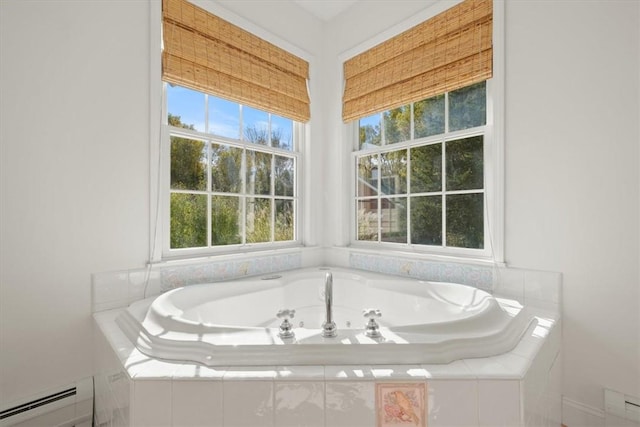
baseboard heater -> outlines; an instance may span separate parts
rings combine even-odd
[[[0,414],[0,420],[14,416],[57,401],[71,397],[76,395],[77,389],[78,388],[75,387],[65,390],[28,402],[22,404],[18,406],[4,410]]]
[[[13,403],[5,409],[0,410],[0,427],[31,425],[70,426],[76,426],[91,425],[92,414],[93,388],[92,379],[88,378],[72,384],[34,396],[19,404]]]
[[[640,398],[634,397],[618,392],[609,389],[605,389],[605,411],[621,418],[637,422],[640,422]]]

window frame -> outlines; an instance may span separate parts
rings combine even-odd
[[[281,150],[289,156],[296,156],[295,165],[296,169],[295,192],[297,199],[295,206],[294,241],[254,243],[239,245],[225,245],[205,248],[179,249],[168,249],[170,238],[168,226],[170,221],[169,211],[170,161],[170,139],[168,131],[167,120],[165,84],[161,78],[162,62],[162,2],[149,0],[149,45],[150,49],[149,74],[149,104],[151,113],[149,119],[149,263],[154,264],[169,261],[195,259],[213,256],[219,256],[278,250],[289,250],[302,247],[310,234],[308,219],[309,205],[310,201],[303,191],[307,186],[306,170],[309,161],[307,157],[310,142],[309,123],[293,122],[292,138],[298,148],[294,151]],[[306,60],[313,69],[314,57],[307,52],[253,23],[221,6],[216,4],[193,0],[193,3],[250,32]],[[229,146],[229,141],[223,137],[201,133],[205,139],[217,139]],[[255,144],[259,152],[266,146]]]
[[[500,265],[504,264],[504,72],[504,0],[494,0],[493,33],[493,49],[494,55],[493,78],[486,80],[486,119],[483,148],[484,152],[484,218],[484,249],[475,249],[402,244],[387,242],[365,242],[357,239],[357,157],[366,153],[370,154],[382,151],[377,148],[359,152],[359,120],[344,124],[344,132],[348,137],[348,143],[350,190],[348,205],[349,209],[349,248],[378,251],[383,250],[391,253],[408,254],[426,258],[468,261],[489,262]],[[440,13],[461,1],[457,1],[453,4],[445,0],[440,0],[432,6],[351,49],[339,55],[340,63]],[[447,139],[460,139],[472,135],[479,128],[472,128],[445,134]],[[439,135],[413,140],[412,145],[422,145],[425,141],[443,137]],[[381,146],[388,151],[394,151],[400,148],[400,144]],[[413,135],[413,121],[411,127]],[[448,101],[445,106],[448,110]]]
[[[488,120],[490,106],[487,95],[487,120],[485,125],[454,131],[449,131],[449,93],[445,93],[445,129],[443,133],[426,137],[386,144],[384,121],[381,114],[380,130],[381,136],[381,146],[359,150],[359,137],[354,142],[354,149],[352,153],[352,176],[356,187],[358,182],[358,158],[374,155],[402,151],[407,151],[417,147],[441,144],[442,154],[442,188],[438,191],[429,192],[431,196],[439,196],[443,201],[442,207],[443,229],[443,246],[410,243],[382,242],[381,215],[378,215],[378,241],[359,240],[357,234],[358,227],[357,208],[357,203],[363,199],[354,188],[355,196],[352,205],[352,245],[357,247],[382,248],[393,250],[406,249],[420,253],[432,253],[440,255],[451,255],[469,257],[487,258],[491,256],[491,237],[489,231],[489,220],[487,196],[487,180],[486,171],[493,167],[492,160],[489,155],[491,148],[491,125]],[[446,246],[446,198],[450,195],[479,193],[484,195],[483,232],[484,249],[477,249]],[[482,189],[456,190],[446,189],[446,143],[477,136],[483,136],[483,174],[484,180]],[[410,198],[415,197],[411,192],[411,178],[409,172],[412,158],[408,157],[407,162],[407,191],[402,194],[378,194],[364,199],[404,198],[407,202],[406,210],[407,220],[407,239],[410,240],[411,223]],[[411,113],[410,132],[412,136],[415,130],[414,111],[413,102],[410,106]],[[486,81],[486,95],[490,92],[491,81]],[[381,173],[378,182],[382,179]]]
[[[163,161],[161,170],[162,214],[162,225],[163,229],[162,252],[163,259],[234,253],[255,250],[286,248],[300,245],[299,207],[300,181],[298,169],[301,164],[300,140],[302,124],[293,121],[291,150],[283,149],[251,142],[244,139],[236,139],[219,136],[211,133],[173,127],[167,123],[167,83],[163,82],[163,118],[161,142],[161,157]],[[275,194],[274,156],[271,163],[271,185],[272,191],[269,195],[249,194],[244,187],[240,193],[228,193],[238,197],[241,201],[240,210],[242,221],[240,225],[242,243],[225,245],[211,245],[211,196],[224,195],[211,189],[211,177],[209,165],[211,161],[209,148],[212,143],[243,149],[243,161],[241,167],[241,175],[246,186],[246,153],[250,151],[290,157],[294,159],[295,171],[293,196],[279,196]],[[170,221],[171,217],[170,200],[173,193],[201,194],[207,196],[207,246],[187,248],[170,248]],[[246,200],[252,197],[272,200],[271,219],[275,221],[275,200],[292,200],[294,204],[294,239],[286,241],[275,241],[251,243],[246,242],[247,235],[246,224],[247,217]],[[175,136],[203,141],[207,146],[207,189],[202,191],[194,190],[181,190],[171,189],[170,177],[171,163],[171,136]],[[244,135],[242,105],[240,109],[240,136]],[[275,237],[275,222],[272,223],[271,238]],[[205,97],[204,108],[208,105]]]

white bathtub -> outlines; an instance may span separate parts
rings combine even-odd
[[[487,292],[466,285],[422,281],[353,270],[331,268],[333,279],[333,316],[338,328],[337,338],[324,338],[321,334],[321,326],[325,318],[324,295],[324,279],[327,269],[315,268],[282,273],[276,275],[232,281],[191,286],[175,289],[158,296],[133,303],[117,317],[117,324],[142,353],[157,358],[178,361],[192,361],[211,366],[286,365],[301,365],[447,363],[456,360],[497,355],[512,350],[533,319],[522,307],[504,307]],[[365,308],[379,309],[383,316],[378,320],[382,337],[374,339],[365,336],[362,312]],[[278,335],[280,321],[275,314],[282,309],[295,309],[294,339],[283,339]]]

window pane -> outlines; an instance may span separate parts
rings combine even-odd
[[[359,120],[359,149],[364,149],[373,146],[381,146],[380,114],[376,114]]]
[[[358,196],[363,197],[377,195],[378,189],[378,175],[379,171],[378,166],[378,156],[376,155],[359,157],[357,166],[358,172]]]
[[[378,209],[378,203],[377,199],[371,199],[367,200],[362,200],[358,201],[358,212],[357,219],[358,235],[356,239],[366,241],[378,241],[378,219],[377,215]]]
[[[246,157],[247,168],[246,177],[246,190],[247,194],[252,194],[269,195],[271,192],[271,159],[272,155],[267,153],[257,152],[247,150]]]
[[[483,125],[486,123],[486,82],[481,82],[449,93],[449,130],[453,131],[465,129]]]
[[[280,196],[286,196],[293,197],[294,193],[294,178],[295,174],[294,165],[294,159],[292,158],[275,155],[275,195]]]
[[[275,241],[288,241],[294,239],[294,202],[291,200],[276,200],[275,227]]]
[[[167,84],[167,101],[168,123],[173,126],[196,130],[201,132],[205,132],[205,97],[203,93],[195,91],[178,86]]]
[[[201,247],[206,246],[207,242],[207,195],[172,193],[170,201],[170,247],[173,249],[178,248]]]
[[[483,136],[477,136],[460,140],[446,142],[446,187],[448,191],[458,190],[481,189],[484,187],[483,160]]]
[[[445,95],[440,95],[418,102],[414,103],[414,131],[416,139],[444,133],[445,129]]]
[[[241,223],[240,198],[231,196],[213,196],[211,205],[212,223],[212,245],[220,245],[239,244],[242,242],[241,235]]]
[[[421,197],[411,197],[411,244],[436,245],[442,245],[442,200],[441,196],[421,196]]]
[[[219,192],[224,192],[237,193],[241,192],[242,186],[241,175],[242,153],[242,149],[223,145],[212,144],[211,165],[212,191]]]
[[[411,116],[410,105],[406,105],[398,108],[387,111],[383,113],[384,122],[385,140],[385,144],[391,144],[408,140],[410,139]]]
[[[447,246],[481,249],[484,249],[484,196],[481,192],[477,194],[460,194],[447,196],[447,206],[446,210],[447,226]]]
[[[381,240],[385,242],[407,243],[407,223],[406,198],[383,198],[381,201]]]
[[[289,119],[277,116],[272,114],[271,117],[271,141],[272,147],[280,148],[292,151],[293,149],[293,141],[292,137],[293,133],[293,121]]]
[[[209,126],[208,131],[213,134],[224,137],[236,139],[240,139],[240,107],[238,103],[233,102],[212,96],[208,96],[209,104]]]
[[[262,198],[246,198],[246,239],[247,243],[255,243],[271,241],[271,200]]]
[[[263,145],[267,145],[269,140],[269,120],[268,113],[247,106],[243,106],[242,115],[244,130],[244,139],[250,142]]]
[[[393,195],[394,194],[405,194],[407,190],[407,151],[405,150],[393,151],[395,152],[382,153],[380,156],[381,169],[382,173],[380,187],[381,194]]]
[[[412,148],[410,152],[411,160],[411,174],[410,178],[411,184],[411,193],[417,193],[441,191],[442,185],[442,144],[433,144]]]
[[[206,148],[206,144],[201,141],[172,136],[171,141],[171,189],[196,190],[202,191],[206,189],[207,181],[206,160],[207,162]]]

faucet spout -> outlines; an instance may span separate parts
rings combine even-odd
[[[333,278],[331,272],[327,272],[325,276],[325,301],[326,319],[322,326],[322,337],[335,337],[337,334],[337,328],[335,323],[333,320],[332,306],[333,304]]]

